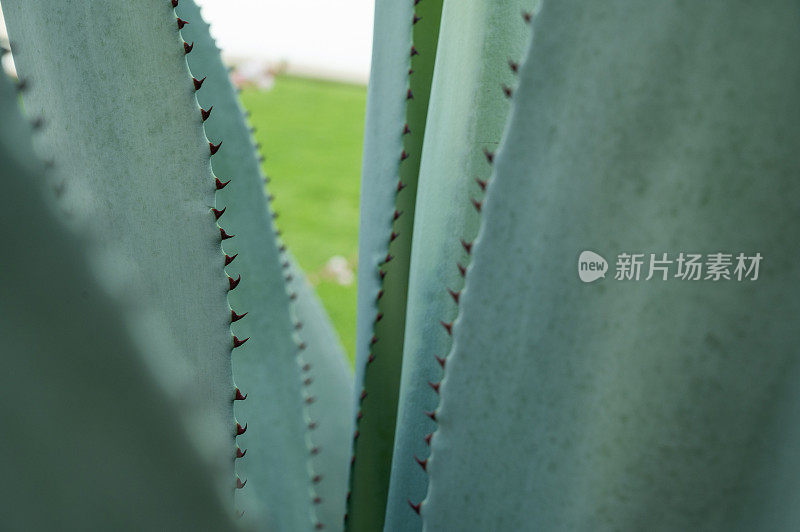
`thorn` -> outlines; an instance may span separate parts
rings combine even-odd
[[[460,291],[454,291],[448,288],[448,292],[454,300],[457,305],[459,303],[460,295]]]
[[[282,263],[282,268],[285,269],[289,268],[290,265],[288,261]]]
[[[25,92],[29,87],[29,83],[27,79],[19,79],[17,83],[17,91],[21,92]]]
[[[399,192],[405,188],[406,186],[402,181],[398,181],[397,192]]]
[[[312,367],[311,364],[307,363],[302,366],[302,371],[306,372],[310,371]]]
[[[420,17],[415,14],[413,18],[413,24],[414,24],[418,23],[421,19],[421,17]]]
[[[309,377],[308,377],[302,381],[304,386],[308,386],[312,384],[313,382],[313,378]]]
[[[245,513],[245,510],[241,510],[243,511],[237,512],[237,518],[241,519]]]
[[[312,499],[312,503],[316,505],[316,504],[320,504],[322,502],[322,498],[318,496],[317,496]]]
[[[275,211],[271,213],[271,218],[274,220],[278,218],[279,217],[279,213],[276,211]]]
[[[530,12],[523,12],[522,17],[523,15],[523,18],[526,23],[530,23],[532,19],[532,13]]]
[[[378,313],[375,320],[376,324],[378,322],[383,318],[383,314],[382,313]]]
[[[215,209],[217,208],[212,208],[212,212],[214,213],[215,217],[216,220],[220,220],[219,219],[224,213],[226,209],[226,207],[221,210]]]
[[[293,279],[293,275],[290,274],[286,276],[285,279],[287,282],[291,282]]]
[[[372,338],[371,337],[370,345],[373,345],[377,343],[378,341],[378,339],[374,334]]]
[[[383,262],[383,264],[386,264],[391,261],[394,257],[389,253],[388,252]]]
[[[266,199],[270,203],[274,200],[274,196],[273,194],[269,194]]]
[[[413,93],[411,89],[408,89],[407,92],[407,100],[413,99]]]
[[[416,49],[415,46],[412,45],[410,52],[410,56],[412,57],[416,55],[419,55],[419,53]]]
[[[299,322],[295,323],[295,327],[294,325],[295,330],[301,330],[303,327],[303,323],[298,321]]]
[[[201,108],[201,117],[203,122],[204,122],[208,119],[211,114],[211,112],[213,109],[213,105],[207,110]]]
[[[376,299],[379,300],[383,297],[384,292],[383,290],[379,290],[378,294]]]
[[[379,275],[381,280],[383,280],[385,277],[387,273],[387,272],[383,270],[379,270]]]
[[[360,421],[363,417],[363,413],[360,409],[357,414],[357,421]]]
[[[186,42],[183,43],[185,54],[189,54],[192,51],[194,43],[190,44]]]
[[[171,0],[172,7],[175,8],[178,6],[179,0]]]
[[[242,458],[246,455],[247,449],[243,450],[242,450],[237,446],[235,455],[236,459],[238,459]]]
[[[300,342],[299,344],[298,342],[298,350],[302,351],[302,350],[306,349],[306,344],[304,342]]]
[[[289,298],[292,302],[293,301],[297,299],[297,294],[293,292],[289,294]]]
[[[465,277],[466,271],[466,267],[463,266],[459,263],[457,263],[457,266],[462,277]]]
[[[437,357],[439,356],[434,355],[434,357],[441,367],[444,369],[446,361],[446,358],[442,357]]]
[[[245,433],[247,429],[247,423],[246,423],[243,428],[237,421],[236,426],[236,434],[237,436],[241,435]]]
[[[245,343],[250,339],[249,337],[244,339],[245,340],[239,340],[234,334],[233,339],[233,348],[237,348],[241,346]]]
[[[236,235],[228,235],[223,228],[220,227],[220,231],[221,239],[224,240],[231,238],[232,238]]]
[[[416,456],[414,456],[415,461],[418,463],[423,470],[427,471],[427,464],[428,460],[427,459],[423,460],[421,460]]]
[[[317,446],[310,448],[310,455],[314,456],[318,455],[321,449]]]
[[[400,160],[403,161],[409,157],[409,156],[405,150],[403,150],[401,154]]]
[[[513,94],[513,90],[509,87],[505,85],[503,85],[502,88],[503,92],[507,98],[511,98]]]
[[[215,178],[215,183],[217,191],[222,189],[229,184],[231,180],[229,180],[225,182],[220,182],[219,178]]]
[[[429,434],[425,436],[424,441],[425,439],[426,444],[430,446],[433,433],[429,433]]]
[[[211,153],[212,157],[220,148],[222,144],[221,140],[217,145],[215,145],[211,142],[209,142],[210,155]]]
[[[193,82],[195,89],[195,91],[200,90],[206,78],[207,77],[203,77],[201,80],[197,80],[197,79],[193,77]]]
[[[403,212],[395,210],[393,216],[393,221],[395,221],[401,216]]]
[[[323,523],[319,522],[317,522],[314,528],[317,530],[322,530],[326,527],[325,526]]]
[[[238,252],[236,255],[230,256],[226,254],[225,257],[225,266],[226,266],[232,263],[234,259],[238,256]]]
[[[444,327],[448,334],[448,335],[452,336],[452,331],[453,323],[451,322],[447,323],[449,322],[440,321],[441,325]]]
[[[475,179],[482,191],[486,191],[486,188],[488,184],[488,180],[482,180],[478,178]]]
[[[462,239],[461,242],[462,246],[468,254],[471,254],[472,246],[473,245],[470,241],[469,243]]]
[[[235,311],[231,310],[231,323],[235,322],[245,317],[248,313],[249,312],[246,312],[242,314],[241,315],[236,313]]]
[[[494,152],[490,152],[488,149],[484,148],[483,152],[489,164],[492,164],[494,160]]]
[[[177,24],[179,29],[182,29],[186,24],[187,26],[188,22],[183,20],[182,19],[178,17],[177,20]]]
[[[408,503],[412,509],[416,512],[417,515],[421,515],[420,514],[422,503],[415,504],[409,499],[408,498]]]
[[[286,250],[287,249],[285,245],[282,244],[278,249],[279,249],[279,252],[284,253]]]
[[[319,423],[313,422],[311,422],[307,424],[308,430],[314,430],[317,428],[318,424]]]
[[[408,71],[408,75],[411,76],[413,73],[414,75],[414,71],[413,69],[409,69]]]
[[[431,419],[436,422],[437,420],[435,411],[431,411],[433,412],[425,412],[425,415],[429,417]]]
[[[362,401],[366,398],[368,394],[366,390],[362,390],[362,391],[360,395],[360,400]]]
[[[314,475],[311,480],[312,480],[313,483],[316,484],[320,483],[322,481],[323,477],[322,475],[316,474],[318,475]]]
[[[375,355],[371,353],[370,354],[368,358],[368,364],[371,364],[375,359]]]
[[[508,63],[510,68],[515,74],[518,73],[519,69],[519,63],[509,59]]]
[[[482,202],[480,201],[478,201],[473,198],[471,201],[476,210],[480,213],[482,208]]]
[[[229,286],[229,291],[235,289],[238,285],[241,280],[241,274],[239,274],[236,279],[231,278],[233,277],[228,276]]]
[[[236,489],[241,489],[246,485],[247,481],[246,479],[243,483],[237,475],[236,484]]]
[[[438,394],[439,394],[440,387],[441,383],[434,383],[430,381],[428,381],[429,386]]]
[[[411,131],[407,123],[405,125],[404,123],[403,135],[410,134],[411,132]]]

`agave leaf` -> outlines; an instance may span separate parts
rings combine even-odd
[[[200,107],[206,111],[204,125],[208,137],[224,140],[224,148],[212,158],[214,173],[230,183],[217,193],[218,210],[225,209],[218,221],[233,238],[223,241],[225,254],[237,258],[226,267],[229,276],[242,279],[241,288],[229,294],[230,305],[239,315],[248,314],[231,326],[238,338],[249,338],[248,342],[234,352],[233,365],[235,381],[247,399],[235,402],[236,418],[249,429],[237,442],[246,455],[236,462],[237,475],[248,484],[237,492],[237,503],[246,520],[271,529],[293,531],[310,530],[316,522],[329,526],[315,515],[313,477],[317,474],[307,469],[312,443],[307,442],[307,424],[304,419],[299,352],[283,263],[287,260],[272,223],[272,213],[264,191],[264,178],[245,116],[218,49],[196,3],[184,0],[176,8],[177,16],[186,23],[181,31],[183,38],[195,44],[187,59],[192,74],[200,86],[196,93]]]
[[[350,367],[332,324],[311,286],[294,260],[290,258],[291,268],[290,290],[297,294],[294,307],[299,328],[298,334],[305,347],[301,354],[305,398],[312,398],[306,409],[306,420],[313,429],[308,434],[311,451],[311,470],[320,480],[314,484],[314,493],[319,499],[315,508],[318,522],[323,523],[326,530],[339,530],[343,528],[353,427],[352,410],[353,382]]]
[[[0,356],[5,370],[0,373],[0,420],[5,428],[0,436],[5,481],[0,489],[0,512],[5,530],[153,530],[157,529],[234,530],[214,476],[204,463],[184,427],[182,415],[152,375],[148,361],[154,354],[169,355],[164,349],[148,355],[130,333],[126,308],[111,299],[92,275],[92,253],[84,241],[65,230],[43,196],[40,185],[45,175],[44,165],[34,156],[29,129],[17,109],[17,95],[6,76],[0,76],[0,179],[10,200],[0,211],[0,221],[7,230],[0,271]]]
[[[514,69],[522,58],[530,30],[522,15],[533,8],[534,0],[480,0],[466,4],[457,1],[445,3],[423,148],[415,215],[403,357],[403,369],[386,525],[389,530],[420,530],[423,523],[414,508],[427,494],[427,475],[424,468],[429,449],[426,437],[435,430],[435,422],[426,415],[438,406],[437,386],[442,376],[442,363],[451,346],[451,325],[456,316],[463,282],[462,270],[470,263],[467,247],[477,234],[484,191],[491,172],[488,157],[497,149],[510,107],[509,94],[516,81]]]
[[[797,432],[777,426],[797,411],[798,332],[793,318],[800,310],[796,295],[800,273],[796,257],[800,156],[796,147],[800,139],[800,66],[794,59],[800,43],[800,13],[796,2],[777,0],[756,6],[749,2],[654,2],[616,0],[599,4],[571,1],[545,2],[533,28],[533,38],[488,194],[441,390],[438,432],[433,436],[429,494],[422,507],[425,530],[685,530],[788,529],[797,528],[797,471],[771,476],[781,466],[796,466]],[[611,275],[590,285],[581,282],[576,274],[579,253],[590,248],[613,261],[618,253],[734,252],[761,253],[764,257],[758,281],[615,281]]]
[[[107,276],[133,287],[146,314],[164,318],[177,347],[164,364],[188,368],[194,385],[191,403],[207,417],[196,437],[216,444],[216,469],[220,485],[233,488],[233,386],[231,372],[230,310],[225,299],[230,284],[224,275],[219,231],[213,214],[215,187],[210,164],[210,150],[184,56],[190,45],[182,43],[171,4],[162,0],[46,0],[38,2],[4,0],[3,8],[16,66],[27,87],[23,97],[27,113],[45,123],[35,142],[41,154],[64,180],[59,189],[62,208],[68,212],[75,227],[92,239],[94,246],[120,254],[106,266]]]
[[[401,2],[377,2],[375,13],[375,45],[367,108],[365,152],[362,178],[359,256],[359,282],[356,360],[356,385],[359,407],[348,513],[348,529],[373,531],[382,528],[388,492],[401,369],[406,311],[406,298],[418,175],[442,8],[442,0],[428,0],[412,4]]]

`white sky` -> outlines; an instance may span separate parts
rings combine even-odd
[[[204,18],[211,23],[212,33],[226,56],[238,59],[252,59],[273,62],[286,61],[292,70],[324,76],[367,82],[371,53],[373,14],[373,0],[195,0],[202,6]],[[0,34],[4,32],[0,15]]]
[[[371,51],[374,0],[195,0],[202,6],[204,18],[211,23],[212,33],[225,54],[231,57],[261,59],[269,61],[287,61],[293,70],[302,70],[362,81],[368,80]]]

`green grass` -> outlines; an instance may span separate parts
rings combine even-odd
[[[332,278],[324,267],[332,256],[343,256],[355,271],[357,260],[357,240],[360,178],[364,115],[366,102],[366,87],[362,86],[280,76],[270,91],[246,89],[242,92],[243,105],[251,112],[251,123],[256,129],[255,135],[265,159],[263,164],[265,173],[270,177],[269,191],[275,196],[273,207],[279,215],[277,222],[284,240],[315,287],[337,330],[351,360],[355,351],[356,303],[356,282],[344,286]]]

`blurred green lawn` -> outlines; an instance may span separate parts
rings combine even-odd
[[[357,262],[358,200],[367,87],[284,76],[279,76],[271,90],[246,89],[241,93],[243,104],[251,113],[250,121],[256,130],[255,135],[265,159],[263,166],[266,175],[270,176],[269,191],[275,197],[273,206],[278,215],[277,224],[287,245],[316,289],[334,324],[350,359],[354,358],[356,317],[356,283],[342,284],[343,279],[337,280],[326,265],[333,256],[345,258],[354,275]]]

